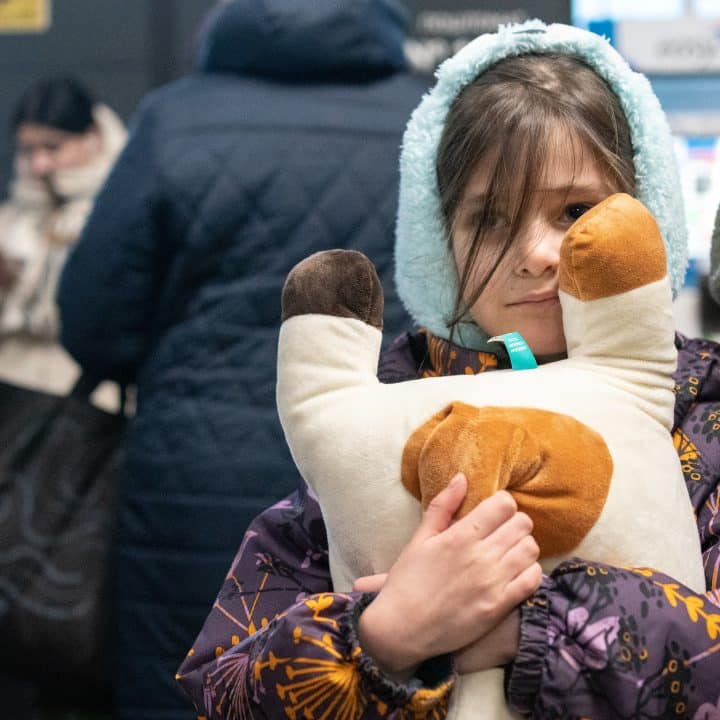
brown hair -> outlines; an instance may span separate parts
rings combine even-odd
[[[557,147],[558,138],[568,138],[568,152],[576,166],[577,140],[587,147],[616,190],[634,194],[635,173],[629,127],[619,101],[608,85],[593,69],[577,58],[558,54],[529,54],[504,59],[483,73],[460,92],[449,110],[437,154],[436,175],[445,227],[451,242],[453,226],[467,185],[480,162],[487,163],[489,179],[484,207],[480,209],[477,228],[465,266],[460,274],[454,313],[447,324],[453,331],[482,292],[523,224],[531,196],[542,178],[548,153]],[[479,249],[487,238],[485,229],[492,218],[507,217],[508,227],[504,242],[494,249],[492,260],[480,276],[474,274]],[[480,279],[470,298],[463,299],[471,277]]]

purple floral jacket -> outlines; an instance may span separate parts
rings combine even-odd
[[[690,718],[694,720],[720,720],[720,345],[678,336],[679,362],[677,371],[674,440],[695,511],[703,552],[707,592],[699,596],[662,573],[622,569],[580,560],[562,563],[522,607],[521,647],[515,661],[506,668],[507,699],[516,710],[536,718]],[[326,533],[317,503],[303,488],[261,514],[250,526],[199,637],[180,667],[177,678],[194,703],[199,718],[208,720],[252,718],[319,718],[351,720],[444,718],[454,679],[450,658],[441,656],[425,663],[410,684],[400,685],[385,677],[358,643],[357,618],[373,595],[333,593],[328,565]],[[382,360],[381,377],[387,382],[436,373],[438,350],[423,334],[401,337]],[[453,372],[484,371],[498,365],[497,357],[452,349]]]

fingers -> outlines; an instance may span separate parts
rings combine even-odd
[[[506,585],[506,597],[509,607],[517,605],[524,601],[537,590],[540,585],[542,578],[542,569],[539,563],[535,562],[524,570],[510,582]]]
[[[383,586],[387,578],[387,573],[377,574],[368,576],[364,576],[356,579],[353,584],[352,589],[359,592],[378,592]]]
[[[463,533],[472,533],[481,541],[475,546],[482,561],[480,568],[489,562],[494,569],[492,582],[503,588],[499,607],[509,609],[522,602],[536,590],[541,581],[542,570],[537,561],[540,554],[539,546],[531,534],[533,529],[532,519],[525,512],[518,512],[516,502],[508,492],[500,491],[481,503],[463,519],[457,522],[450,533],[464,522]]]
[[[513,497],[507,491],[499,491],[480,503],[463,518],[456,523],[459,532],[471,532],[481,539],[486,538],[514,516],[517,512],[517,505]]]
[[[482,541],[482,553],[489,559],[494,560],[499,577],[507,584],[505,599],[509,608],[523,601],[537,589],[542,575],[541,567],[537,562],[540,555],[540,549],[535,539],[531,534],[533,527],[532,519],[523,512],[516,512]]]
[[[525,538],[531,535],[533,528],[533,523],[530,517],[523,512],[516,512],[485,537],[487,549],[498,554],[501,558],[512,548]]]
[[[536,541],[532,536],[527,535],[509,547],[509,548],[500,561],[503,565],[507,572],[507,578],[513,579],[538,560],[540,551]]]
[[[458,473],[450,481],[447,487],[435,496],[426,509],[420,526],[414,536],[413,541],[422,541],[447,529],[451,523],[454,515],[462,503],[467,491],[467,480],[464,474]]]

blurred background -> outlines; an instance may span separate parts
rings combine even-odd
[[[716,210],[720,202],[720,0],[402,0],[412,14],[412,31],[405,50],[415,73],[429,86],[435,66],[478,34],[495,31],[498,25],[537,17],[547,22],[571,23],[606,36],[635,69],[647,75],[668,116],[680,165],[690,243],[690,264],[686,279],[675,305],[678,329],[688,335],[720,338],[720,310],[706,291],[710,245]],[[0,0],[0,202],[7,197],[13,169],[13,135],[10,115],[24,91],[41,77],[69,75],[83,82],[99,101],[113,109],[125,123],[131,123],[134,111],[147,93],[193,71],[207,14],[223,2],[216,0]],[[108,716],[51,707],[41,720],[99,720]]]
[[[716,336],[720,331],[720,318],[702,290],[707,267],[710,235],[720,195],[720,168],[718,146],[720,134],[720,0],[481,0],[406,0],[414,17],[412,37],[406,47],[413,67],[431,83],[433,68],[475,35],[492,30],[500,23],[539,17],[547,22],[570,22],[607,36],[636,69],[648,75],[670,120],[681,165],[691,245],[691,262],[685,287],[677,304],[678,324],[687,334]],[[0,128],[7,129],[10,111],[23,89],[44,74],[71,74],[83,80],[100,100],[116,110],[128,122],[140,99],[149,91],[191,71],[196,37],[201,33],[202,17],[218,3],[210,0],[0,0]],[[5,198],[12,165],[11,134],[6,130],[0,143],[0,199]]]
[[[0,124],[5,131],[0,159],[0,185],[4,197],[12,165],[12,139],[7,128],[11,110],[23,91],[36,80],[47,75],[71,75],[83,81],[98,99],[110,106],[127,122],[140,99],[149,91],[184,74],[191,69],[193,41],[204,15],[216,3],[212,0],[40,0],[3,0],[0,5]]]

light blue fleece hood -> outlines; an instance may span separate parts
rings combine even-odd
[[[628,121],[634,154],[637,196],[654,215],[662,231],[667,253],[669,274],[674,294],[680,289],[687,265],[687,234],[678,168],[674,155],[672,136],[664,113],[646,77],[634,72],[604,38],[581,29],[558,24],[546,25],[537,19],[522,24],[502,26],[497,33],[478,37],[441,65],[436,73],[437,82],[413,113],[404,134],[400,164],[401,175],[395,253],[397,291],[408,312],[418,325],[443,338],[449,338],[448,319],[452,313],[457,292],[458,280],[445,232],[436,180],[436,156],[446,116],[454,99],[465,86],[503,58],[531,53],[553,52],[576,56],[595,70],[608,84],[618,97]],[[488,336],[473,324],[463,324],[456,338],[464,347],[483,348]]]

